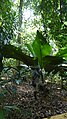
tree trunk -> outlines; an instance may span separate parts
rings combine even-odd
[[[18,35],[18,39],[17,40],[20,45],[21,43],[21,33],[22,21],[22,10],[23,4],[23,0],[20,0],[19,7],[19,23],[18,32],[19,30]],[[20,61],[17,61],[17,66],[20,66]]]

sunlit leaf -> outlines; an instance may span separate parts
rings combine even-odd
[[[40,42],[36,40],[35,40],[32,45],[33,49],[35,53],[38,58],[41,57],[41,49]]]
[[[45,56],[50,55],[50,54],[52,50],[51,46],[47,43],[46,44],[41,46],[42,53],[42,57]]]
[[[33,57],[36,57],[35,53],[32,47],[32,45],[28,44],[26,44],[26,45],[28,49],[31,53]]]
[[[41,65],[42,60],[42,56],[41,45],[39,40],[36,36],[36,38],[33,43],[32,46],[35,53],[38,59],[39,64]]]

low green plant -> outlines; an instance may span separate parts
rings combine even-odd
[[[52,48],[49,43],[50,42],[47,42],[46,38],[43,36],[41,32],[37,31],[36,37],[32,44],[26,44],[27,47],[29,51],[34,58],[34,59],[38,59],[38,65],[40,68],[42,72],[42,69],[46,69],[44,70],[49,73],[52,72],[57,73],[60,69],[58,66],[58,65],[63,63],[64,60],[62,56],[58,54],[60,53],[58,51],[57,55],[53,56],[52,54],[51,56]],[[42,79],[43,81],[43,76]]]
[[[0,91],[0,119],[6,119],[7,118],[9,113],[11,113],[12,110],[20,111],[20,109],[15,105],[8,105],[7,103],[7,106],[4,102],[5,98],[5,93],[4,89],[1,93]]]
[[[50,72],[53,72],[55,74],[64,68],[63,67],[63,66],[59,64],[63,64],[63,61],[65,64],[67,58],[66,49],[60,49],[60,50],[57,54],[53,55],[51,55],[52,49],[52,48],[49,43],[46,39],[42,34],[41,32],[37,31],[36,37],[32,44],[26,44],[27,47],[32,56],[27,55],[23,52],[22,51],[20,48],[14,46],[9,44],[10,45],[5,45],[1,47],[3,48],[0,48],[0,53],[4,56],[2,57],[9,58],[13,58],[18,60],[23,61],[23,63],[29,66],[33,66],[34,67],[38,66],[41,70],[42,72],[42,69],[45,69],[46,73],[47,71],[49,75]],[[43,80],[43,76],[41,72],[41,76]],[[66,59],[63,59],[64,58]]]
[[[30,52],[34,58],[35,60],[37,57],[38,61],[38,64],[40,67],[41,68],[45,67],[44,66],[43,57],[50,55],[50,54],[52,50],[51,46],[49,44],[46,39],[45,39],[41,33],[41,31],[40,33],[37,29],[37,32],[36,37],[32,44],[26,44],[27,47]]]

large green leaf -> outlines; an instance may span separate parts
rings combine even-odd
[[[32,46],[35,53],[38,59],[41,59],[42,57],[42,55],[46,54],[47,51],[46,49],[47,49],[46,46],[48,46],[49,47],[46,40],[43,36],[42,33],[37,30],[37,32],[35,40],[33,42]],[[45,50],[46,50],[45,52],[44,50]],[[49,49],[49,48],[48,47],[48,49]],[[48,54],[48,53],[47,52],[47,54]]]
[[[34,51],[38,59],[39,58],[41,57],[41,46],[40,42],[36,39],[35,39],[32,45]]]
[[[34,51],[38,59],[40,65],[43,66],[43,63],[42,58],[48,55],[50,55],[50,54],[52,50],[51,46],[48,44],[46,40],[43,36],[38,30],[37,33],[37,34],[35,39],[32,45]]]
[[[63,63],[65,61],[62,57],[56,56],[45,56],[43,59],[43,63],[45,71],[47,71],[49,73],[53,71],[54,71],[58,72],[60,69],[58,66],[58,65]]]
[[[51,46],[47,43],[41,46],[42,56],[43,57],[49,55],[50,55],[50,54],[52,50]]]
[[[45,56],[44,58],[43,56],[44,65],[51,64],[52,65],[56,65],[61,64],[65,61],[62,57],[56,56]]]
[[[42,64],[42,56],[41,45],[40,40],[36,34],[36,37],[32,45],[32,46],[37,58],[38,58],[38,61],[41,67]]]

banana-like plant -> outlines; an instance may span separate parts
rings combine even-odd
[[[66,48],[63,52],[62,50],[58,52],[55,56],[51,56],[52,48],[49,44],[45,38],[42,34],[41,32],[37,31],[36,37],[32,44],[26,44],[27,47],[30,52],[34,58],[34,59],[38,59],[38,64],[42,70],[42,68],[44,68],[46,72],[50,73],[51,72],[56,73],[62,69],[58,66],[61,64],[65,61],[63,58],[63,56],[67,56],[67,54],[64,55],[64,54],[66,50]]]
[[[43,57],[49,55],[50,55],[50,54],[52,50],[51,46],[49,44],[46,40],[41,33],[41,31],[40,33],[37,29],[37,32],[36,37],[32,44],[26,44],[26,45],[28,49],[31,53],[34,58],[34,59],[38,59],[38,65],[40,65],[40,68],[43,68],[44,64],[43,63]]]
[[[21,61],[25,64],[29,66],[34,66],[32,67],[39,65],[41,69],[44,68],[46,72],[50,73],[51,72],[57,73],[59,71],[63,69],[63,68],[64,67],[59,65],[61,64],[65,61],[67,64],[67,48],[65,48],[59,51],[55,56],[51,56],[51,53],[52,49],[48,42],[47,41],[44,37],[41,32],[37,31],[36,37],[32,44],[30,45],[31,44],[26,44],[26,45],[28,49],[30,53],[31,51],[32,57],[27,55],[24,53],[23,53],[21,49],[12,45],[8,44],[10,45],[5,45],[1,47],[0,48],[0,53],[1,53],[3,57],[9,58],[13,58]],[[64,58],[66,59],[63,59]]]

